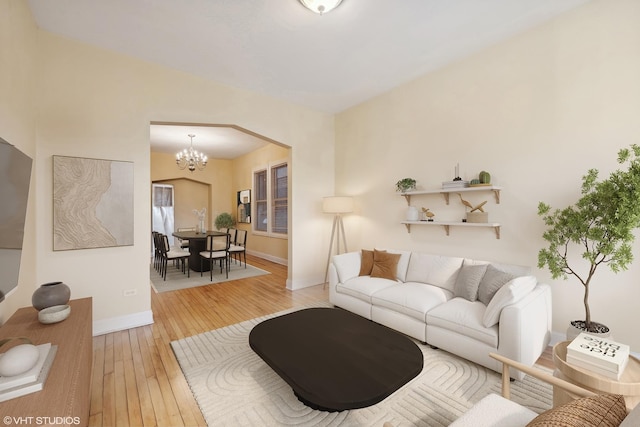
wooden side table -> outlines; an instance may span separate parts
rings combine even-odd
[[[621,380],[614,380],[583,368],[572,365],[566,362],[567,346],[572,341],[564,341],[557,344],[553,347],[553,358],[556,369],[553,376],[563,379],[579,386],[597,393],[620,394],[624,396],[628,412],[636,406],[640,401],[640,360],[630,355],[629,361],[620,379]],[[553,398],[553,407],[569,402],[575,398],[565,391],[554,387]]]
[[[38,312],[32,307],[21,308],[0,327],[0,339],[9,337],[22,336],[30,338],[35,345],[48,343],[59,346],[43,390],[0,403],[0,417],[10,417],[13,424],[24,423],[30,425],[41,425],[70,426],[75,427],[88,425],[89,417],[91,373],[93,357],[92,318],[92,298],[70,300],[71,314],[66,320],[53,324],[41,324],[37,317]]]

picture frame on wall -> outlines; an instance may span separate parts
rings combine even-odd
[[[61,156],[53,155],[53,247],[54,251],[100,248],[133,245],[134,228],[133,201],[134,173],[133,162]]]
[[[237,223],[251,223],[251,190],[247,189],[248,190],[242,190],[237,192]]]

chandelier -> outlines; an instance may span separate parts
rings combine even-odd
[[[193,138],[196,136],[193,134],[188,134],[191,140],[191,144],[189,149],[184,149],[176,154],[176,163],[181,171],[187,168],[192,172],[197,168],[199,170],[203,170],[207,163],[207,156],[197,151],[193,147]]]
[[[343,0],[299,0],[305,7],[312,11],[321,15],[330,11],[337,7],[341,2]]]

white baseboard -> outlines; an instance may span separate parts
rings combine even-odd
[[[319,285],[324,283],[324,277],[317,276],[319,277],[315,277],[300,279],[293,281],[287,278],[286,285],[287,289],[292,290],[292,291],[314,286]]]
[[[288,264],[288,260],[283,258],[276,257],[272,255],[255,251],[247,250],[247,253],[253,256],[259,257],[278,264],[287,266]]]
[[[97,336],[109,333],[128,329],[153,324],[153,314],[151,310],[107,319],[98,320],[93,322],[93,336]]]

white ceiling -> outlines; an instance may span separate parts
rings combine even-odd
[[[40,28],[97,46],[198,75],[227,85],[265,94],[318,110],[333,113],[339,112],[431,71],[541,23],[588,0],[344,0],[338,8],[323,16],[311,13],[296,0],[28,0],[37,24]],[[178,144],[188,141],[186,131]],[[193,145],[203,139],[198,136]]]
[[[224,126],[153,124],[150,127],[150,138],[152,151],[175,154],[179,150],[190,147],[191,141],[189,134],[194,134],[193,143],[195,149],[204,153],[211,159],[233,159],[247,153],[258,149],[268,144],[267,140],[259,138],[236,127]]]

